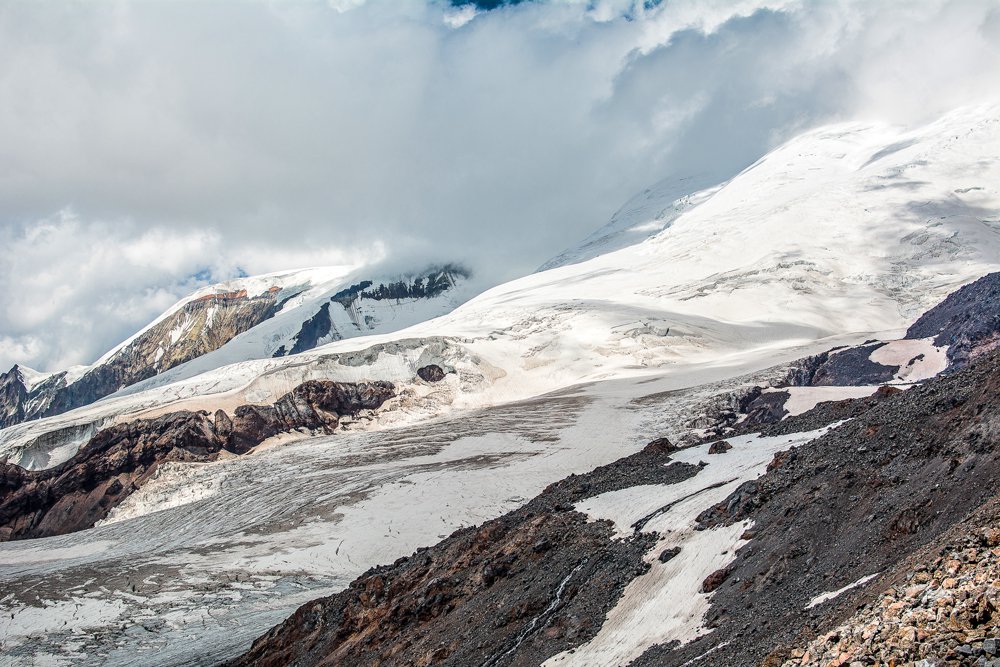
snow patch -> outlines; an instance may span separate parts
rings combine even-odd
[[[892,341],[875,349],[869,357],[870,361],[888,366],[898,366],[899,370],[896,375],[896,381],[917,382],[932,378],[947,369],[948,364],[947,351],[947,346],[938,347],[933,344],[934,336],[925,339],[911,340],[900,340]]]
[[[734,447],[722,455],[708,456],[709,444],[681,450],[670,457],[675,461],[696,464],[706,463],[697,474],[676,484],[662,485],[642,485],[602,494],[578,503],[575,508],[594,520],[611,520],[620,538],[632,534],[636,523],[652,515],[640,529],[644,532],[655,532],[663,536],[645,558],[651,569],[630,583],[595,637],[584,645],[557,655],[545,662],[545,667],[626,664],[637,658],[650,646],[675,641],[686,643],[708,632],[702,623],[711,597],[698,591],[709,574],[728,565],[735,557],[736,551],[748,542],[740,537],[752,525],[748,522],[698,531],[694,520],[705,509],[724,500],[740,485],[763,474],[775,453],[811,442],[835,426],[829,426],[809,432],[775,437],[742,436],[727,439]],[[678,555],[663,564],[656,558],[665,548],[680,547]]]
[[[804,413],[823,402],[862,398],[873,395],[879,387],[875,386],[827,386],[805,387],[786,387],[778,389],[769,389],[765,392],[787,392],[789,397],[783,406],[788,413],[786,417],[799,415]]]
[[[811,609],[830,600],[834,599],[846,592],[860,586],[877,577],[880,573],[875,573],[862,577],[854,582],[834,591],[823,593],[811,599],[804,609]]]

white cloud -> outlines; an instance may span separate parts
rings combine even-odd
[[[11,295],[0,317],[0,365],[19,360],[45,368],[91,360],[199,281],[190,276],[229,277],[240,267],[250,272],[370,259],[402,266],[429,261],[465,261],[490,283],[525,273],[604,222],[632,193],[664,177],[696,172],[726,178],[788,135],[818,123],[857,117],[913,122],[995,94],[1000,66],[1000,2],[928,0],[918,3],[875,3],[858,0],[672,0],[648,9],[637,0],[535,2],[471,14],[439,0],[337,0],[309,3],[48,2],[0,6],[0,286]]]

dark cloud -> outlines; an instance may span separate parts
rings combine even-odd
[[[529,271],[602,223],[633,193],[662,178],[698,173],[725,179],[795,132],[819,123],[857,117],[913,122],[993,93],[997,77],[998,3],[937,0],[915,3],[678,0],[660,4],[628,0],[522,2],[486,12],[484,3],[333,0],[323,3],[48,2],[3,4],[0,13],[0,289],[10,295],[0,319],[0,366],[18,360],[46,368],[91,360],[189,289],[211,279],[324,263],[378,264],[390,269],[434,262],[463,261],[488,285]]]

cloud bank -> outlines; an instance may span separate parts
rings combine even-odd
[[[0,15],[0,282],[7,303],[0,314],[0,367],[17,361],[45,369],[91,361],[193,287],[237,275],[320,264],[372,264],[403,270],[428,262],[464,261],[489,285],[525,273],[599,226],[633,193],[663,178],[698,174],[723,181],[784,139],[815,125],[851,118],[912,123],[996,95],[1000,71],[1000,2],[943,0],[903,3],[723,0],[524,2],[491,10],[433,0],[332,0],[326,3],[51,2],[3,4]]]

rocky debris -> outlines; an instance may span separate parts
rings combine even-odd
[[[656,535],[637,534],[625,540],[615,539],[612,524],[602,521],[593,522],[572,509],[575,501],[638,483],[676,483],[695,474],[697,466],[672,463],[665,454],[647,450],[582,475],[574,475],[552,485],[521,508],[475,528],[462,529],[436,545],[367,572],[340,593],[305,604],[286,621],[255,641],[249,652],[228,664],[232,666],[335,665],[377,666],[443,665],[536,666],[555,653],[577,646],[592,638],[628,583],[649,568],[642,556],[656,543]]]
[[[905,339],[919,339],[934,336],[934,343],[937,347],[948,345],[947,354],[950,366],[963,366],[972,359],[1000,345],[1000,273],[991,273],[956,291],[939,304],[925,313],[908,329]]]
[[[692,419],[686,424],[687,428],[704,430],[704,435],[700,440],[714,439],[734,432],[745,419],[751,405],[762,396],[764,387],[754,385],[748,386],[713,397],[706,403],[703,414]]]
[[[93,368],[75,381],[66,382],[66,372],[55,373],[29,390],[20,380],[21,390],[8,391],[4,388],[17,374],[17,367],[0,377],[0,429],[25,421],[63,413],[71,409],[89,404],[122,388],[139,382],[218,348],[230,340],[274,315],[284,302],[280,290],[273,289],[249,298],[245,290],[207,295],[189,302],[172,314],[140,334],[102,364]]]
[[[728,441],[724,440],[719,440],[711,444],[708,450],[708,454],[713,455],[718,454],[722,454],[732,449],[734,447]]]
[[[882,386],[872,396],[834,401],[821,402],[809,410],[799,415],[791,416],[777,423],[764,426],[759,429],[760,434],[766,436],[777,436],[814,430],[830,424],[856,418],[874,408],[882,401],[903,391],[899,387]]]
[[[754,427],[780,422],[788,413],[784,406],[791,395],[786,391],[769,391],[760,393],[757,397],[746,405],[743,410],[745,416],[739,425],[744,429],[750,429]]]
[[[788,657],[782,667],[842,665],[887,665],[896,664],[1000,666],[1000,510],[998,504],[993,502],[961,525],[959,531],[911,558],[909,572],[895,585],[883,591],[876,600],[865,605],[847,621],[802,647],[783,651]]]
[[[63,534],[93,526],[152,475],[159,464],[169,461],[202,462],[215,460],[222,450],[240,455],[276,433],[302,428],[332,432],[342,415],[354,415],[365,409],[376,409],[395,394],[393,385],[387,382],[345,383],[310,381],[300,385],[269,406],[245,405],[238,407],[231,417],[221,410],[212,415],[207,412],[178,411],[150,419],[141,419],[113,426],[99,432],[68,461],[50,469],[27,471],[13,464],[0,463],[0,541]]]
[[[426,382],[435,383],[444,379],[445,373],[441,367],[435,364],[430,364],[417,369],[417,374],[420,379]]]
[[[878,589],[871,581],[846,590],[833,599],[808,609],[807,605],[820,594],[845,588],[877,572],[888,578],[906,565],[908,555],[937,541],[973,509],[997,497],[1000,480],[1000,354],[983,355],[966,368],[901,392],[887,392],[854,405],[859,411],[855,417],[808,445],[778,454],[766,475],[738,487],[725,501],[707,509],[698,518],[703,527],[749,520],[753,522],[752,540],[737,552],[730,574],[715,588],[705,623],[714,631],[683,645],[653,647],[633,663],[634,667],[683,664],[712,650],[712,663],[738,667],[775,663],[774,646],[805,644],[852,615],[859,604],[874,603]]]

